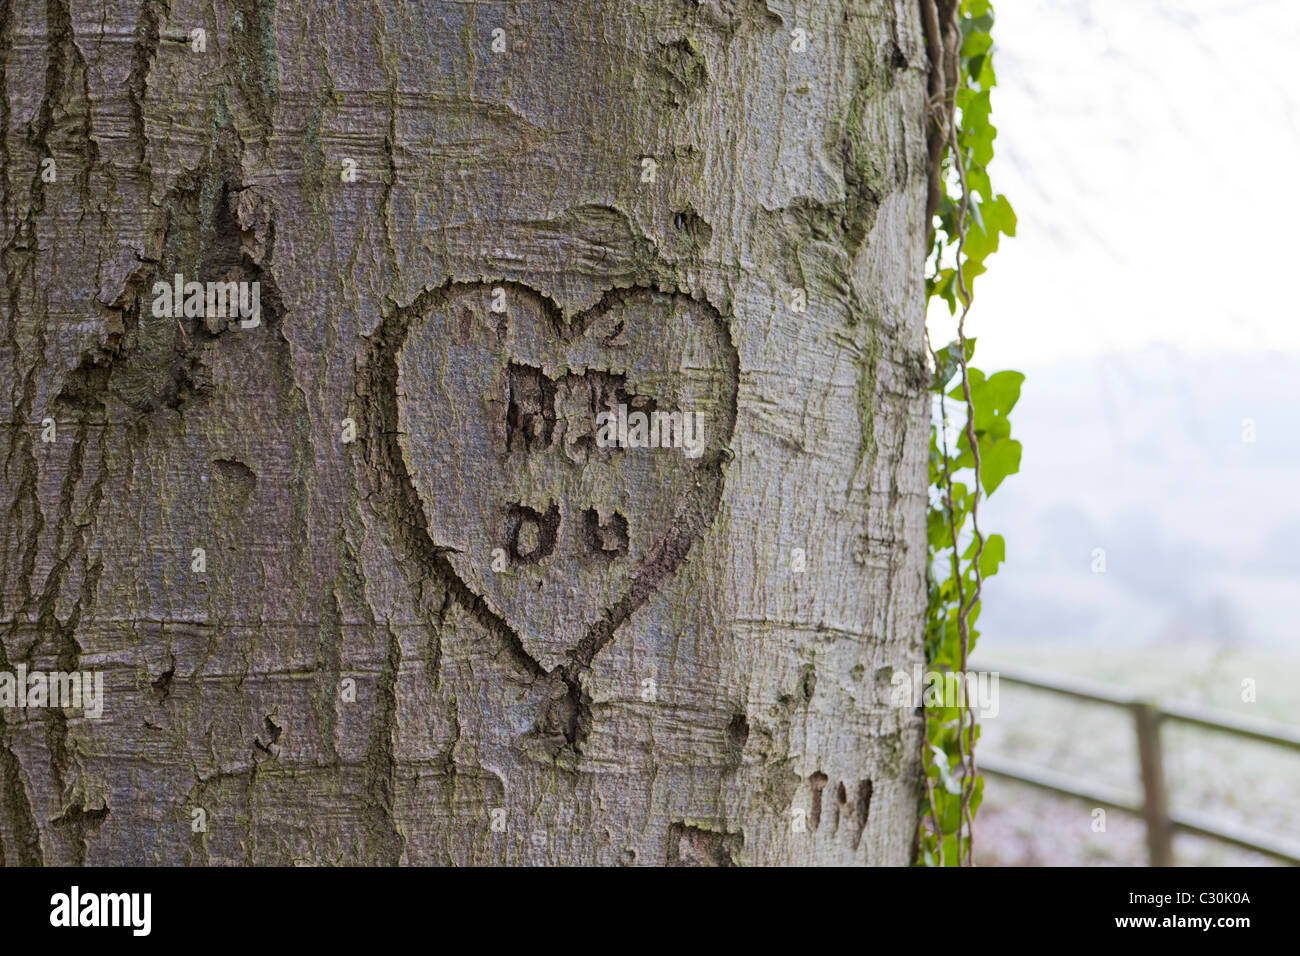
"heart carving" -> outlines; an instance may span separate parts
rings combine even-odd
[[[714,308],[685,296],[644,288],[609,291],[597,305],[567,322],[551,299],[518,283],[452,284],[412,309],[397,357],[397,406],[400,449],[426,517],[429,535],[465,585],[517,634],[524,649],[548,672],[564,665],[586,665],[622,622],[671,576],[717,513],[735,420],[738,358],[724,321]]]

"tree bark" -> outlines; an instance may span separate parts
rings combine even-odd
[[[916,4],[899,0],[316,4],[302,0],[149,0],[127,5],[0,0],[4,286],[0,293],[0,670],[100,671],[106,700],[99,720],[73,709],[0,708],[0,857],[4,864],[907,864],[919,797],[921,722],[915,710],[890,706],[890,676],[923,660],[927,414],[923,341],[926,53]],[[700,413],[703,450],[597,447],[590,413],[617,408]],[[155,282],[257,282],[260,322],[157,314]]]

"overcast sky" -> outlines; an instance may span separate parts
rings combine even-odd
[[[994,118],[1001,132],[992,177],[1020,213],[1019,237],[1006,243],[980,281],[967,331],[978,337],[977,364],[987,371],[1015,367],[1029,373],[1012,425],[1024,445],[1022,472],[1005,483],[987,505],[985,529],[1006,534],[1009,564],[987,590],[985,627],[993,654],[999,642],[1050,640],[1083,642],[1206,638],[1296,646],[1300,635],[1293,608],[1300,605],[1300,492],[1300,431],[1294,412],[1300,369],[1300,321],[1293,256],[1300,211],[1296,182],[1300,166],[1300,0],[999,0],[996,32],[1000,86],[994,94]],[[1107,555],[1106,573],[1094,573],[1092,554],[1100,547]]]
[[[1300,2],[1289,0],[1000,0],[995,31],[1000,84],[994,95],[994,120],[999,129],[993,182],[1010,197],[1020,217],[1019,238],[1006,243],[980,281],[969,327],[980,340],[981,367],[1023,367],[1058,358],[1129,350],[1153,343],[1178,344],[1191,350],[1300,348],[1300,311],[1296,304],[1294,237],[1300,215],[1295,182],[1300,166],[1300,83],[1295,74],[1300,48]]]

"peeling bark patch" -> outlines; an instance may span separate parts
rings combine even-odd
[[[703,302],[646,288],[610,291],[594,308],[567,320],[548,298],[520,284],[453,284],[421,300],[397,319],[404,330],[395,344],[398,454],[422,509],[431,550],[444,555],[457,576],[513,634],[542,672],[564,671],[572,684],[623,622],[668,580],[712,522],[720,502],[727,451],[735,421],[738,359],[721,315]],[[637,447],[623,436],[615,448],[597,441],[603,413],[660,422],[658,447]]]
[[[23,769],[17,757],[4,739],[0,736],[0,811],[10,831],[11,840],[0,839],[0,856],[6,866],[41,866],[43,862],[39,829],[23,780]],[[0,719],[0,734],[7,735],[8,731]]]
[[[677,821],[668,828],[667,866],[713,866],[728,867],[737,866],[734,856],[744,845],[744,834],[710,830]]]
[[[99,830],[110,811],[106,803],[97,807],[85,807],[78,803],[74,803],[66,808],[60,815],[50,821],[55,828],[68,831],[68,838],[72,844],[74,866],[85,866],[89,846],[89,837]]]
[[[581,686],[580,675],[559,670],[543,679],[550,684],[550,694],[541,706],[534,730],[524,741],[526,750],[557,764],[565,763],[563,759],[575,755],[589,734],[591,722],[591,697]]]
[[[708,82],[709,76],[705,59],[693,41],[686,36],[676,41],[659,45],[659,60],[657,65],[662,79],[665,105],[670,108],[680,108],[695,98]]]
[[[697,260],[709,246],[713,237],[713,230],[710,224],[689,205],[687,207],[674,213],[672,221],[673,233],[665,237],[662,253],[665,257],[680,260]]]
[[[786,20],[777,12],[773,10],[765,0],[683,0],[691,15],[699,17],[729,39],[746,26],[770,31],[783,28]]]
[[[251,468],[243,462],[233,459],[219,458],[213,460],[214,472],[221,491],[236,498],[241,504],[246,503],[256,489],[257,477]]]
[[[784,814],[788,812],[802,782],[800,777],[795,771],[789,758],[771,762],[763,768],[761,779],[761,794],[767,806],[777,813]]]
[[[206,401],[213,392],[210,352],[238,321],[202,316],[167,318],[153,315],[155,280],[171,283],[177,273],[187,281],[244,283],[260,287],[261,329],[236,331],[233,335],[256,336],[279,332],[284,306],[269,263],[274,241],[274,223],[270,206],[242,183],[241,148],[234,130],[222,125],[214,133],[209,156],[200,168],[179,178],[164,199],[159,225],[160,241],[105,305],[112,312],[103,346],[84,355],[64,381],[56,399],[60,408],[80,418],[107,410],[111,418],[134,414],[143,420],[163,409],[183,412]]]

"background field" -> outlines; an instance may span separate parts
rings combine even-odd
[[[1106,682],[1140,691],[1159,701],[1192,703],[1229,713],[1286,722],[1300,711],[1300,655],[1170,640],[1132,648],[1117,646],[1098,651],[1064,649],[1047,644],[999,646],[998,660]],[[1295,811],[1300,787],[1300,753],[1177,725],[1162,727],[1171,810],[1185,809],[1243,825],[1300,846],[1300,815]],[[1000,714],[984,722],[980,751],[1122,789],[1140,801],[1137,753],[1131,718],[1122,711],[1008,684],[1000,684]],[[1127,814],[1108,812],[1105,833],[1092,832],[1092,806],[989,775],[983,804],[976,821],[976,861],[983,865],[1146,865],[1143,821]],[[1178,865],[1276,865],[1273,859],[1198,837],[1176,835],[1175,854]],[[1256,680],[1257,702],[1244,704],[1239,690],[1244,677]]]

